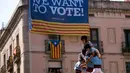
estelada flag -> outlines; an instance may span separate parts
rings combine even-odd
[[[61,57],[61,55],[62,43],[60,40],[51,40],[50,43],[51,54],[51,58],[56,59],[62,58]]]

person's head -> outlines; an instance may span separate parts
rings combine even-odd
[[[84,43],[88,42],[88,40],[87,36],[81,36],[81,41]]]
[[[91,48],[90,44],[87,44],[83,47],[87,50],[89,50]]]

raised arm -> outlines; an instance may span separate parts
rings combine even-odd
[[[96,51],[98,58],[100,58],[101,60],[102,57],[98,49],[96,49]]]
[[[81,57],[85,62],[86,60],[86,58],[81,52],[78,57],[78,60],[81,60]]]

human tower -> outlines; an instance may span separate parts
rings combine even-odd
[[[84,46],[81,52],[82,53],[79,53],[78,57],[78,61],[75,65],[74,67],[75,73],[83,73],[81,72],[90,73],[103,73],[101,69],[102,62],[101,57],[101,55],[98,49],[97,50],[89,40],[88,42],[87,36],[81,36],[81,41],[83,42]]]

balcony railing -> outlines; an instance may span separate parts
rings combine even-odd
[[[104,54],[103,45],[103,41],[91,41],[94,47],[98,49],[101,54]]]
[[[14,62],[16,63],[20,62],[20,46],[16,46],[15,50],[14,51]]]
[[[51,52],[51,47],[50,46],[51,40],[45,40],[45,53],[50,54]],[[60,40],[62,48],[61,47],[61,52],[62,54],[65,53],[65,46],[64,42],[65,44],[64,40]]]
[[[128,48],[126,44],[128,44],[126,42],[122,42],[122,53],[125,55],[130,55],[130,45]]]
[[[1,73],[6,73],[6,65],[3,65],[1,68]]]
[[[7,61],[7,68],[8,72],[11,72],[13,69],[13,57],[11,56],[9,56],[9,59]]]

